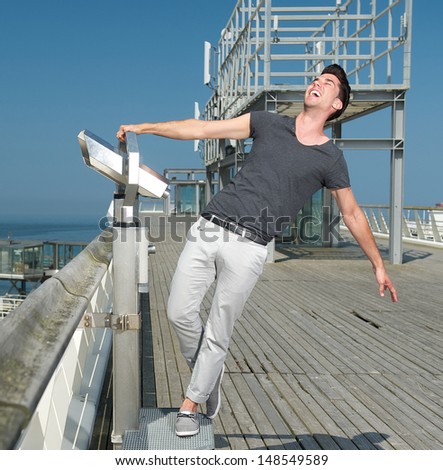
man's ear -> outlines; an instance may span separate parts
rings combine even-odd
[[[341,110],[343,106],[343,105],[342,101],[338,98],[336,98],[333,103],[332,106],[333,108],[337,110]]]

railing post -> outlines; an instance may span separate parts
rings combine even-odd
[[[432,232],[434,241],[440,243],[443,241],[443,231],[441,225],[441,223],[437,223],[437,221],[433,210],[429,210],[429,218],[431,225]],[[442,233],[439,232],[442,231]]]
[[[396,96],[392,106],[392,136],[394,140],[394,145],[391,151],[391,164],[390,219],[389,256],[392,264],[402,264],[402,232],[403,184],[404,162],[404,103],[405,97],[404,92],[399,92]]]
[[[264,89],[269,91],[271,80],[271,24],[272,0],[265,0],[265,9],[264,32]]]
[[[125,431],[138,429],[139,412],[141,404],[141,386],[140,347],[140,329],[141,321],[140,316],[137,271],[137,241],[140,236],[140,229],[138,225],[137,214],[132,211],[133,207],[124,206],[124,194],[116,193],[114,201],[113,250],[113,315],[117,321],[111,323],[118,325],[113,335],[113,421],[112,442],[115,450],[120,449]]]

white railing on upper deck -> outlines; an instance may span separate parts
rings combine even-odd
[[[7,294],[0,297],[0,319],[4,318],[11,312],[20,305],[25,300],[26,296],[18,294],[17,295],[13,294]]]
[[[443,247],[443,207],[413,206],[406,206],[403,208],[402,231],[402,237],[404,241],[428,245]],[[384,237],[389,237],[389,206],[385,205],[360,205],[365,213],[370,226],[374,235]]]
[[[214,82],[216,90],[206,107],[205,113],[208,119],[219,117],[233,117],[244,109],[260,91],[280,88],[304,90],[307,84],[330,62],[342,63],[347,72],[353,90],[391,90],[408,89],[410,80],[410,31],[412,0],[346,0],[341,2],[331,0],[326,4],[313,1],[293,0],[274,4],[271,0],[239,0],[215,48],[217,60]]]

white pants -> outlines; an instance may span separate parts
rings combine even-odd
[[[267,255],[267,248],[263,246],[227,231],[201,217],[189,230],[186,244],[181,255],[172,281],[168,307],[168,316],[178,336],[181,351],[193,372],[186,396],[196,403],[204,403],[213,389],[224,362],[236,319],[240,316],[247,300],[263,270]],[[217,283],[207,323],[203,325],[200,316],[200,305],[208,289],[216,278]]]

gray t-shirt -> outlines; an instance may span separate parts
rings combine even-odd
[[[251,136],[253,140],[252,148],[241,169],[232,181],[213,197],[203,212],[215,215],[220,218],[234,221],[258,234],[273,237],[281,233],[315,192],[323,187],[334,189],[350,187],[350,183],[347,166],[342,151],[331,141],[318,145],[307,146],[300,143],[295,134],[295,119],[287,116],[261,111],[251,112],[250,118]]]

